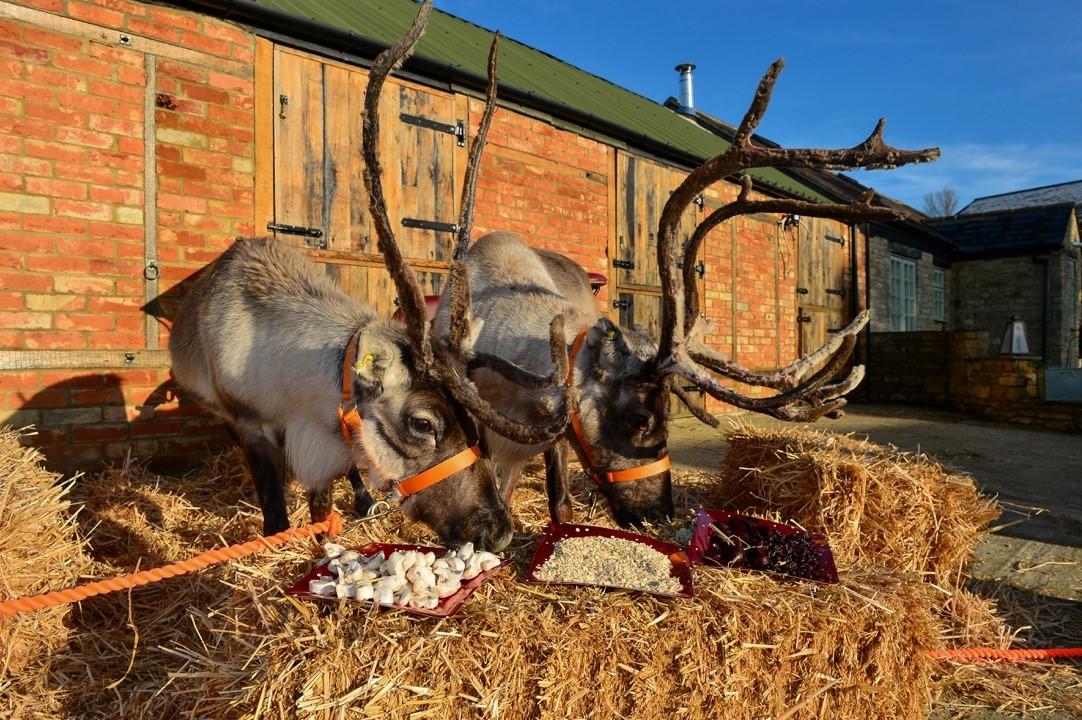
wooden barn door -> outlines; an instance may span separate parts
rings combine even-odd
[[[799,352],[803,355],[822,345],[830,334],[843,328],[849,322],[848,303],[850,288],[849,263],[850,237],[839,233],[836,224],[813,218],[804,218],[805,227],[801,228],[798,263],[799,271],[797,290],[797,300],[799,332]]]
[[[617,311],[617,323],[626,328],[638,323],[657,340],[660,330],[661,291],[657,254],[657,228],[662,209],[670,194],[684,178],[687,173],[623,152],[617,152],[617,210],[615,255],[610,261],[610,272],[614,275],[616,288],[613,306]],[[684,214],[679,232],[681,247],[689,239],[701,217],[700,208],[693,203]],[[670,412],[675,418],[689,414],[684,405],[673,396],[670,403]],[[704,294],[703,272],[698,277],[700,297]],[[702,400],[702,391],[689,387],[689,392]],[[702,260],[702,250],[697,263]]]
[[[368,211],[363,172],[361,123],[367,72],[277,46],[274,55],[274,218],[267,230],[305,250],[348,292],[386,317],[394,312],[395,292],[378,251]],[[392,78],[384,85],[381,107],[380,156],[390,221],[408,262],[415,268],[425,294],[440,294],[446,272],[457,212],[456,171],[463,139],[455,97]]]

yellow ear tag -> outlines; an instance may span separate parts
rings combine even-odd
[[[355,364],[355,369],[359,370],[366,366],[374,361],[375,357],[373,354],[366,354],[360,361]]]
[[[614,330],[609,330],[608,332],[607,330],[607,335],[608,339],[613,340],[617,336],[617,332]]]

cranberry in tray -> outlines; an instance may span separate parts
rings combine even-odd
[[[690,561],[695,564],[709,564],[749,570],[756,570],[827,583],[838,583],[838,576],[832,554],[824,536],[787,525],[749,516],[730,513],[724,511],[701,508],[697,512],[692,541],[689,547]]]
[[[526,577],[527,582],[574,585],[586,585],[638,591],[668,597],[691,597],[693,592],[691,572],[686,552],[679,546],[647,536],[595,526],[553,523],[548,525],[539,541]]]
[[[473,552],[471,543],[453,551],[440,547],[429,547],[403,544],[371,543],[354,551],[329,542],[325,547],[327,559],[287,590],[287,594],[311,599],[336,601],[342,599],[400,609],[404,612],[431,617],[448,617],[455,614],[469,595],[507,562],[489,552]]]

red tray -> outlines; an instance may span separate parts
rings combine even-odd
[[[437,608],[431,609],[376,605],[371,601],[323,596],[310,592],[308,588],[310,580],[334,577],[323,562],[285,591],[286,595],[336,603],[340,601],[378,607],[389,610],[398,610],[405,613],[430,617],[443,618],[452,616],[457,613],[463,603],[482,583],[507,563],[506,558],[495,567],[463,582],[459,591],[441,600]],[[409,551],[432,552],[438,557],[448,553],[448,548],[391,543],[371,543],[355,549],[361,554],[368,556],[378,551],[382,552],[385,558],[395,551]]]
[[[560,523],[550,523],[545,529],[539,541],[525,578],[527,582],[539,584],[605,587],[668,597],[689,598],[693,595],[692,577],[688,555],[681,546],[663,541],[647,536],[624,531],[595,526]],[[534,573],[552,554],[556,543],[565,538],[596,536],[618,538],[646,545],[668,556],[671,563],[671,575],[681,581],[681,591],[674,593],[668,593],[615,586],[593,585],[588,583],[547,581],[538,579]]]
[[[694,564],[706,564],[764,572],[827,583],[838,583],[838,576],[833,557],[826,538],[818,533],[808,532],[792,526],[749,516],[699,507],[696,516],[693,535],[689,548],[690,562]],[[795,540],[803,536],[809,540],[814,564],[805,572],[793,572],[756,556],[750,558],[747,550],[759,547],[749,535],[767,532]],[[711,551],[710,541],[713,534],[709,528],[710,523],[727,535],[743,540],[744,547],[739,554],[732,545],[725,546],[726,555],[720,555],[718,551]]]

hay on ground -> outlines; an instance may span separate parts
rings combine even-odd
[[[89,571],[92,564],[77,535],[68,494],[70,483],[61,482],[59,476],[42,469],[40,455],[35,449],[23,446],[20,441],[30,434],[0,427],[0,600],[63,589],[79,582]],[[62,606],[35,613],[0,618],[0,715],[15,717],[55,716],[64,691],[48,678],[48,669],[54,655],[68,642],[69,630],[66,621],[70,612],[70,606]]]
[[[996,503],[978,493],[971,476],[950,471],[923,455],[906,453],[847,436],[810,431],[776,431],[743,426],[730,433],[716,498],[726,508],[741,512],[774,513],[826,535],[840,564],[874,564],[927,575],[928,581],[950,590],[959,586],[978,539],[1000,512]]]

